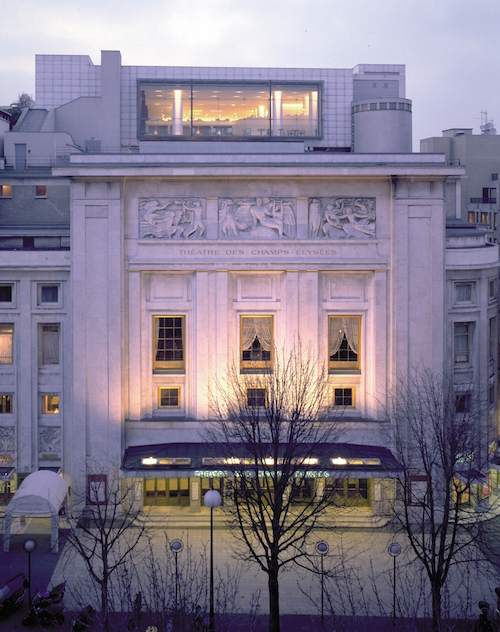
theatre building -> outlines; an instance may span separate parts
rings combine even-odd
[[[352,69],[191,68],[123,66],[119,52],[103,51],[99,66],[85,56],[36,56],[36,107],[25,111],[14,128],[3,133],[0,210],[0,448],[5,503],[25,476],[43,467],[62,472],[75,498],[89,485],[84,463],[103,457],[121,466],[124,483],[134,486],[143,504],[184,508],[187,525],[203,508],[203,492],[211,483],[224,487],[224,466],[202,432],[210,416],[209,393],[234,359],[242,374],[272,366],[273,350],[302,337],[328,366],[331,400],[343,413],[345,431],[329,455],[310,466],[310,484],[301,491],[305,498],[320,486],[336,486],[338,498],[349,498],[366,525],[389,521],[397,466],[383,409],[394,380],[406,378],[417,364],[453,376],[460,394],[476,383],[488,393],[485,448],[494,451],[497,435],[498,248],[473,226],[461,225],[457,193],[463,168],[448,165],[443,154],[411,154],[412,103],[405,96],[405,68],[399,65],[360,65]],[[250,393],[258,406],[261,394]],[[486,497],[486,482],[477,493]]]

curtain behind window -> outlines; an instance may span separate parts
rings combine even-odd
[[[266,351],[271,351],[272,339],[272,321],[271,317],[242,317],[241,322],[241,340],[242,350],[248,350],[251,348],[255,338],[258,338],[261,348]]]
[[[43,345],[42,362],[44,365],[49,364],[59,364],[59,332],[43,332]]]
[[[341,344],[345,335],[350,347],[354,353],[358,353],[359,339],[359,321],[358,317],[329,317],[329,355],[332,356],[338,352]]]
[[[471,300],[471,284],[456,284],[455,289],[456,287],[456,302],[467,302]]]
[[[469,358],[469,325],[466,323],[462,324],[456,323],[455,326],[455,362],[468,362]]]
[[[4,332],[0,332],[0,364],[12,364],[13,359],[12,356],[12,332],[2,331]]]

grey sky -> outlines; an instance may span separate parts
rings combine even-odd
[[[123,65],[316,67],[351,68],[360,63],[394,63],[407,65],[407,95],[413,102],[414,151],[418,151],[418,140],[423,137],[440,135],[442,130],[451,127],[470,127],[478,134],[482,110],[500,127],[500,63],[498,54],[500,6],[498,0],[295,0],[149,0],[143,3],[132,0],[17,0],[3,8],[0,32],[0,105],[8,105],[24,90],[35,97],[34,54],[88,54],[95,64],[100,64],[100,50],[121,50]]]

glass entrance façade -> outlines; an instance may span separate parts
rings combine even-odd
[[[167,506],[188,507],[190,503],[189,490],[189,478],[146,478],[143,482],[143,492],[144,504],[148,506]]]

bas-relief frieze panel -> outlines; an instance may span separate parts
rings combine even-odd
[[[296,199],[256,197],[257,198],[218,198],[218,211],[219,238],[224,239],[259,240],[294,239],[297,235]],[[357,197],[341,197],[321,198],[308,199],[308,237],[312,239],[334,240],[343,239],[369,239],[375,237],[375,198]],[[139,237],[180,241],[196,239],[206,239],[207,215],[205,198],[139,198]]]
[[[58,456],[61,452],[61,428],[57,426],[45,426],[39,428],[39,454]]]
[[[178,240],[199,239],[205,237],[206,227],[206,201],[201,198],[140,198],[139,203],[139,238],[148,238],[171,239]]]
[[[309,237],[320,239],[344,239],[348,238],[361,239],[375,238],[375,198],[357,198],[338,197],[334,198],[309,198]]]
[[[290,239],[296,237],[296,201],[291,199],[257,197],[259,198],[223,198],[219,200],[219,237],[229,239],[257,240],[266,239]]]
[[[12,427],[0,427],[0,454],[4,455],[9,454],[13,454],[15,450],[15,429]]]

